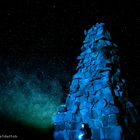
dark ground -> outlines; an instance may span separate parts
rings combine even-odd
[[[35,0],[31,2],[27,0],[24,0],[24,2],[18,1],[19,2],[10,1],[0,2],[0,64],[1,72],[4,72],[7,66],[15,68],[19,67],[27,72],[35,71],[38,66],[42,68],[46,64],[51,66],[52,65],[57,67],[59,63],[65,67],[65,71],[69,71],[70,78],[74,74],[77,63],[76,58],[80,53],[80,49],[84,38],[84,30],[89,28],[97,22],[103,22],[107,23],[112,36],[114,42],[119,45],[120,49],[120,54],[123,74],[126,80],[128,89],[129,97],[140,113],[140,85],[139,87],[140,79],[140,32],[140,15],[138,10],[140,9],[140,2],[135,0],[131,2],[127,1],[127,3],[118,1],[112,1],[112,3],[100,3],[99,1],[87,2],[82,1],[78,3],[79,2],[66,1],[68,2],[56,1],[43,1]],[[22,138],[26,138],[29,135],[33,137],[43,137],[47,139],[52,139],[48,137],[52,134],[52,129],[47,133],[39,132],[41,131],[31,128],[30,128],[21,124],[9,121],[9,119],[4,119],[5,117],[1,116],[1,131],[7,133],[17,132]]]

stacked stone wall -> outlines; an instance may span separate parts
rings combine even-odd
[[[54,118],[55,129],[54,136],[55,140],[76,140],[80,139],[79,136],[81,132],[81,124],[88,124],[91,131],[91,135],[90,140],[121,140],[123,131],[122,125],[123,121],[123,104],[125,104],[127,94],[125,90],[125,80],[121,78],[120,66],[118,52],[118,46],[112,42],[111,43],[111,38],[110,34],[106,28],[104,23],[97,23],[97,24],[89,29],[90,30],[85,31],[85,39],[81,48],[81,54],[77,58],[79,61],[77,68],[77,73],[73,77],[71,84],[69,93],[66,100],[66,104],[59,107],[58,111]]]

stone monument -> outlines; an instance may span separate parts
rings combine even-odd
[[[128,101],[126,88],[125,81],[122,77],[118,52],[119,50],[117,45],[111,41],[111,36],[104,23],[98,23],[85,32],[84,33],[86,37],[81,48],[82,53],[78,57],[79,62],[77,68],[77,73],[73,77],[69,93],[66,99],[66,104],[59,107],[57,112],[54,117],[54,128],[55,126],[54,135],[54,140],[77,140],[81,139],[86,140],[119,140],[123,139],[126,134],[125,127],[127,127],[128,121],[126,112],[134,108],[131,102]],[[138,114],[134,110],[132,114]]]

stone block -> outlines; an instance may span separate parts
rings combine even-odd
[[[103,94],[107,96],[111,96],[112,94],[111,88],[109,86],[107,87],[106,87],[101,90],[102,94]]]
[[[71,126],[71,130],[77,130],[81,128],[81,123],[77,121],[72,121],[70,125]]]
[[[86,105],[87,100],[84,95],[83,96],[77,97],[76,96],[75,102],[78,102],[75,104],[79,105],[83,104],[84,105],[85,104]]]
[[[103,140],[113,140],[115,139],[111,139],[111,128],[109,127],[103,127],[101,128],[100,129],[100,139]]]
[[[100,118],[104,127],[107,127],[108,125],[108,116],[103,116]]]
[[[101,79],[97,80],[94,80],[94,85],[98,85],[102,84],[102,83]]]
[[[68,135],[69,133],[69,140],[79,140],[79,136],[81,133],[81,131],[79,130],[71,130],[73,131],[69,131]]]
[[[96,26],[98,28],[103,26],[104,28],[105,24],[106,23],[96,23],[95,27]]]
[[[93,104],[89,102],[87,102],[86,107],[87,109],[91,109],[93,106]]]
[[[79,80],[77,79],[73,79],[73,80],[70,87],[70,91],[72,92],[76,92],[79,88]]]
[[[55,131],[53,137],[54,135],[54,139],[57,140],[69,140],[68,137],[67,133],[65,132],[67,131]]]
[[[84,79],[79,80],[80,88],[82,88],[86,86],[89,82],[89,79],[88,78],[84,78]]]
[[[81,98],[83,98],[83,96],[79,96],[81,97],[76,97],[75,100],[75,102],[79,102],[80,103],[81,102]]]
[[[108,46],[112,46],[112,42],[111,42],[107,40],[105,40],[106,45]]]
[[[87,101],[88,96],[89,98],[89,93],[87,89],[87,84],[85,88],[82,89],[84,90],[79,90],[82,92],[85,99]]]
[[[95,103],[94,108],[96,108],[96,110],[100,110],[105,109],[106,103],[107,102],[103,99],[100,99],[99,101]]]
[[[107,77],[103,77],[105,78],[102,78],[98,80],[94,80],[94,88],[95,90],[99,90],[108,86],[109,86],[109,78]]]
[[[79,113],[77,113],[75,117],[75,120],[80,123],[82,120],[81,114]]]
[[[111,131],[110,135],[112,140],[121,140],[122,138],[122,130],[121,126],[113,126],[111,127]]]
[[[119,110],[118,107],[114,106],[116,105],[111,105],[109,106],[108,106],[102,110],[102,114],[103,116],[113,114],[119,114]]]
[[[65,117],[65,113],[58,113],[54,116],[53,121],[54,119],[54,123],[59,123],[64,121]]]
[[[92,33],[94,29],[95,28],[91,28],[88,30],[88,34]]]
[[[82,73],[80,72],[76,73],[73,77],[75,79],[79,79],[84,78]]]
[[[88,109],[88,113],[89,119],[93,119],[92,114],[92,109]]]
[[[87,48],[89,49],[85,50],[85,53],[89,55],[93,52],[92,51],[91,48]],[[91,58],[86,58],[89,59]]]
[[[104,71],[101,73],[101,77],[109,77],[110,76],[110,72],[108,71]]]
[[[87,115],[88,111],[88,109],[86,108],[82,108],[84,109],[80,109],[80,113],[82,116]]]
[[[65,123],[65,130],[71,130],[71,123],[67,121]]]
[[[101,35],[96,35],[95,39],[93,40],[96,41],[97,41],[101,39],[105,38],[107,37],[103,34],[99,34]]]
[[[88,124],[89,124],[89,116],[87,114],[80,117],[82,117],[82,122]]]
[[[95,94],[95,91],[93,86],[89,86],[87,89],[89,93],[91,96]]]
[[[111,126],[117,126],[118,124],[117,115],[115,114],[110,114],[108,117],[108,125]]]
[[[88,102],[91,103],[95,102],[94,101],[94,96],[91,96],[91,94],[88,98]]]
[[[65,130],[65,123],[63,122],[59,123],[58,123],[54,125],[55,131],[60,131]]]
[[[102,116],[102,110],[100,110],[97,108],[95,108],[94,105],[92,110],[96,111],[98,115],[98,116]]]
[[[94,105],[96,103],[101,99],[103,99],[102,96],[102,94],[100,90],[99,91],[95,91],[95,95],[93,95],[94,97],[94,103],[93,101]],[[91,94],[91,96],[92,96],[92,95]]]
[[[73,105],[75,101],[75,97],[72,95],[66,99],[67,110],[71,110]]]
[[[94,90],[97,91],[103,88],[102,84],[94,84]]]
[[[78,110],[78,105],[74,104],[76,105],[73,105],[72,110],[72,114],[75,114]]]
[[[84,43],[82,47],[81,48],[82,53],[83,52],[89,47],[89,43]],[[84,41],[83,40],[83,42],[84,42]]]
[[[77,60],[83,59],[85,58],[81,55],[77,57]]]
[[[100,128],[100,138],[103,140],[103,139],[108,140],[121,140],[122,138],[122,128],[119,126],[110,126],[112,127],[108,127]]]
[[[111,140],[110,137],[105,137],[104,130],[105,132],[105,127],[101,128],[103,127],[100,127],[100,139],[102,140]],[[107,133],[106,136],[108,133],[107,131]],[[106,138],[107,138],[108,139],[106,139]]]
[[[106,101],[107,103],[114,104],[114,98],[112,94],[112,92],[110,88],[111,87],[107,87],[101,90],[102,94],[102,96]]]
[[[69,111],[65,114],[65,121],[69,122],[70,121],[71,121],[73,117],[72,118],[72,113],[73,112]]]
[[[110,80],[110,79],[108,75],[107,76],[103,76],[101,79],[101,80],[105,85],[109,85],[110,83],[109,84]]]
[[[91,128],[92,135],[91,140],[101,140],[100,137],[100,129],[98,128],[93,128],[92,130]]]
[[[98,119],[89,119],[89,127],[93,129],[103,127],[103,126],[102,122]]]
[[[100,35],[104,33],[103,27],[102,26],[98,28],[97,33],[96,35]]]
[[[63,130],[64,131],[54,132],[54,139],[57,140],[70,140],[69,137],[69,131]]]
[[[66,112],[67,111],[67,107],[65,105],[61,105],[58,109],[58,112],[62,113],[60,112]]]
[[[98,44],[98,48],[101,49],[106,46],[107,46],[107,45],[106,41],[101,39],[102,40],[99,40]]]
[[[86,39],[82,42],[84,43],[88,43],[92,40],[88,37],[86,37]]]
[[[93,109],[92,108],[90,112],[89,110],[89,118],[92,119],[98,119],[99,118],[98,115],[97,111]]]
[[[96,53],[91,53],[90,56],[94,61],[97,57],[98,55],[97,51]],[[92,50],[93,52],[93,49]]]
[[[73,94],[73,96],[76,100],[77,97],[79,97],[83,96],[83,93],[79,91],[77,91],[77,92]]]
[[[86,99],[84,98],[80,98],[82,99],[79,107],[80,109],[84,109],[87,108],[87,101],[83,99]]]
[[[84,75],[86,79],[90,78],[92,74],[91,73],[90,71],[86,71],[85,70]]]

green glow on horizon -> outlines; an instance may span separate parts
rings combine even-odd
[[[10,116],[10,119],[13,120],[20,122],[28,126],[34,127],[39,129],[46,130],[53,126],[53,116],[56,111],[57,107],[61,104],[61,101],[63,94],[62,88],[58,80],[47,80],[42,82],[38,81],[34,75],[29,76],[23,79],[24,83],[25,84],[21,84],[19,79],[14,79],[11,84],[7,86],[5,90],[1,90],[0,95],[1,96],[0,101],[0,112],[1,112],[6,116]]]

